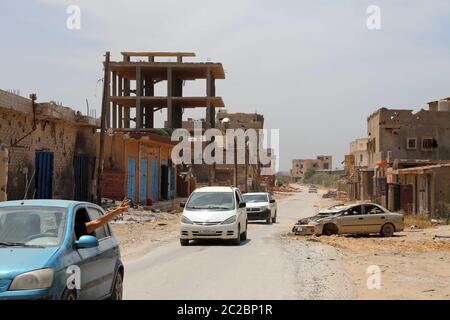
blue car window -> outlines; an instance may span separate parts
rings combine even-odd
[[[62,242],[65,235],[67,216],[67,209],[55,207],[13,207],[3,208],[0,212],[0,243],[20,245],[32,247],[33,246],[48,247],[59,246]]]

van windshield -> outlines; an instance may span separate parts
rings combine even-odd
[[[67,208],[49,207],[9,207],[0,209],[0,247],[50,247],[59,246],[62,242],[64,238],[66,228],[67,212]]]
[[[186,209],[193,210],[199,210],[203,209],[214,210],[233,210],[235,207],[235,203],[234,198],[232,192],[194,192],[186,205]]]

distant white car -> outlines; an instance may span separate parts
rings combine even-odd
[[[247,221],[246,204],[239,189],[234,187],[203,187],[195,190],[190,196],[186,204],[181,204],[184,209],[181,219],[180,244],[184,246],[188,245],[190,240],[201,239],[222,239],[231,240],[237,245],[247,239]]]
[[[247,193],[243,195],[244,200],[246,203],[247,215],[249,220],[265,220],[267,224],[276,223],[277,215],[277,205],[275,200],[271,197],[270,193],[262,192],[256,193]]]

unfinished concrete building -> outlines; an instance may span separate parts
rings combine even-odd
[[[106,126],[110,135],[106,138],[107,146],[104,158],[104,195],[116,199],[126,195],[135,201],[143,204],[176,197],[177,169],[171,160],[170,154],[173,144],[170,140],[170,132],[174,129],[184,127],[183,114],[185,109],[202,108],[206,109],[203,125],[208,128],[215,127],[215,110],[224,106],[222,98],[216,95],[216,79],[225,79],[225,73],[221,63],[200,63],[182,61],[186,58],[195,57],[195,53],[145,52],[122,52],[122,61],[113,61],[109,62],[110,85],[108,95],[108,110],[106,118]],[[204,81],[205,85],[204,95],[196,96],[184,96],[183,90],[186,83],[195,80]],[[155,127],[155,113],[163,109],[167,111],[167,118],[165,122],[165,132]],[[164,88],[163,93],[158,95],[156,85]],[[108,148],[115,151],[108,156]],[[170,62],[166,61],[175,57],[176,61]]]
[[[69,108],[58,105],[54,102],[42,103],[36,103],[32,100],[1,90],[0,92],[0,200],[41,199],[70,199],[86,201],[93,201],[93,195],[95,168],[95,132],[99,124],[95,119],[83,115]]]
[[[108,99],[109,103],[107,126],[114,129],[135,130],[142,130],[154,128],[154,115],[157,110],[167,109],[166,128],[181,128],[183,120],[183,110],[189,108],[206,108],[206,126],[215,128],[215,109],[225,107],[221,97],[216,96],[216,79],[225,79],[225,73],[221,63],[203,63],[185,62],[182,58],[195,57],[195,53],[144,52],[122,52],[123,61],[112,61],[109,66],[111,83],[110,92]],[[186,81],[205,80],[205,95],[194,97],[183,96],[183,88]],[[155,96],[155,85],[160,82],[166,82],[166,94],[162,96]],[[176,56],[177,62],[158,61],[157,58],[170,58]]]

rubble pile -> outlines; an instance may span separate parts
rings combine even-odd
[[[273,192],[299,192],[303,191],[299,188],[291,186],[287,186],[283,185],[283,186],[276,187],[272,187],[271,190]]]

